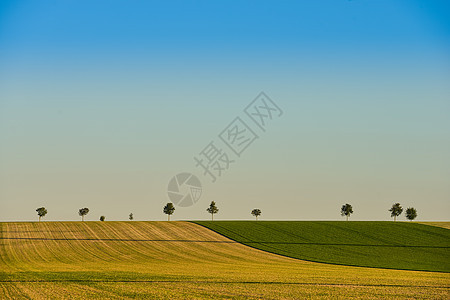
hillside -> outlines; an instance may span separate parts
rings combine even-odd
[[[433,226],[449,229],[450,229],[450,222],[420,222],[420,224],[423,224]]]
[[[416,272],[393,270],[361,268],[313,263],[271,254],[242,245],[201,226],[187,222],[15,222],[0,223],[0,299],[128,299],[139,298],[162,299],[235,299],[264,298],[300,299],[320,296],[324,298],[354,298],[377,299],[389,297],[398,297],[430,299],[446,299],[448,295],[450,273]]]
[[[357,266],[429,271],[450,272],[450,230],[433,226],[406,222],[349,222],[339,221],[333,222],[319,221],[199,221],[197,223],[236,241],[255,248],[294,258],[317,262]]]

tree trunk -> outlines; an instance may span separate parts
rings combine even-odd
[[[39,223],[41,220],[41,216],[39,216]]]
[[[346,219],[348,222],[348,217],[349,217],[347,214]]]
[[[394,214],[394,223],[396,220],[396,216]]]
[[[212,222],[213,220],[213,216],[214,214],[212,212],[211,216],[212,214]]]
[[[82,222],[84,222],[84,215],[82,215]]]
[[[170,221],[170,214],[168,214],[168,221]]]

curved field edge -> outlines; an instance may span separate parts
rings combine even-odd
[[[447,229],[450,229],[450,222],[419,222],[417,223],[426,225],[439,227]]]
[[[450,254],[450,230],[416,223],[402,222],[384,222],[300,221],[191,221],[226,237],[250,247],[283,256],[318,263],[360,267],[450,273],[450,264],[448,258]]]
[[[283,257],[254,249],[233,241],[196,224],[185,222],[70,222],[0,223],[0,299],[120,299],[143,298],[166,299],[274,299],[302,299],[321,297],[325,299],[372,299],[397,298],[448,299],[450,273],[418,272],[361,268],[314,263]]]

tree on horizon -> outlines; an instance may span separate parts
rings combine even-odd
[[[170,202],[166,204],[163,209],[163,212],[168,215],[168,221],[170,221],[170,214],[171,216],[174,212],[175,210],[175,206],[174,208],[173,203]]]
[[[89,208],[83,208],[79,209],[79,212],[78,212],[81,217],[82,217],[82,221],[84,221],[84,216],[88,214],[89,212]]]
[[[261,215],[261,210],[259,209],[253,209],[251,212],[252,215],[255,216],[256,220],[259,218],[257,217]]]
[[[100,221],[103,221],[101,222],[105,221],[106,217],[105,216],[101,216],[100,219]]]
[[[348,221],[348,219],[353,212],[352,205],[348,204],[346,204],[341,207],[341,216],[346,216],[346,220]]]
[[[39,207],[41,208],[37,208],[36,211],[39,217],[39,222],[41,221],[41,217],[44,217],[47,213],[47,209],[44,207]]]
[[[403,209],[400,203],[396,203],[392,205],[391,209],[388,210],[391,212],[391,217],[394,217],[394,221],[396,221],[396,217],[400,215],[403,211]]]
[[[212,221],[214,220],[213,218],[214,214],[218,213],[219,210],[216,205],[215,201],[211,201],[211,202],[210,206],[205,210],[210,213],[212,217]]]
[[[407,208],[405,212],[406,214],[406,218],[411,221],[415,219],[417,216],[417,210],[415,208],[411,207],[410,207],[408,208]]]
[[[134,218],[133,213],[130,213],[129,215],[129,219],[131,222]]]

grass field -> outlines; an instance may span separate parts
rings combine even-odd
[[[195,298],[240,299],[248,298],[259,299],[340,298],[344,299],[355,298],[375,299],[392,298],[448,299],[450,286],[450,273],[406,271],[342,266],[308,262],[271,254],[239,244],[201,226],[186,222],[42,222],[38,223],[0,223],[0,299],[91,299],[121,299],[142,298],[165,299]]]
[[[420,222],[420,224],[423,224],[433,226],[449,229],[450,229],[450,222]]]
[[[295,258],[317,262],[358,266],[387,268],[412,270],[450,272],[450,230],[433,226],[406,222],[378,222],[288,221],[202,221],[197,223],[215,231],[231,239],[258,249]]]

